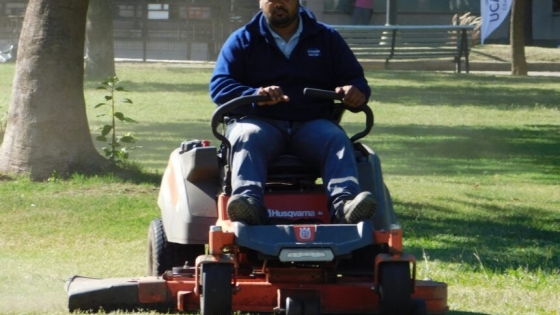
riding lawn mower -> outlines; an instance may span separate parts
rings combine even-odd
[[[211,122],[212,132],[221,143],[219,147],[211,146],[209,141],[189,140],[172,152],[162,180],[158,201],[161,217],[151,222],[148,234],[148,276],[126,278],[102,279],[74,276],[66,282],[69,310],[144,310],[153,309],[161,311],[199,312],[203,315],[226,315],[238,311],[242,313],[270,313],[291,315],[344,314],[418,315],[429,314],[447,313],[447,284],[440,282],[416,279],[416,261],[414,256],[403,251],[403,232],[396,219],[390,194],[383,180],[380,161],[374,151],[358,141],[369,133],[374,124],[373,113],[366,104],[356,109],[337,104],[340,118],[343,111],[363,112],[366,117],[366,128],[351,138],[355,151],[361,189],[373,193],[378,205],[374,217],[356,224],[331,224],[324,188],[318,179],[320,175],[295,156],[282,155],[270,164],[265,189],[265,205],[268,210],[269,222],[265,225],[248,225],[243,222],[231,222],[227,216],[226,205],[231,193],[229,165],[231,158],[231,146],[224,134],[218,130],[224,118],[237,107],[266,100],[266,96],[255,95],[240,97],[220,106],[214,111]],[[331,91],[305,89],[304,95],[340,100],[342,96]]]

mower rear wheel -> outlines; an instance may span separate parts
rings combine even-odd
[[[411,297],[412,293],[412,283],[413,279],[411,277],[410,266],[408,262],[382,263],[380,266],[379,298],[380,312],[381,315],[407,315],[411,314],[412,308],[412,301]]]
[[[147,276],[158,276],[173,268],[173,267],[184,266],[186,261],[193,266],[197,257],[204,254],[205,250],[204,244],[180,244],[168,242],[164,229],[162,219],[158,218],[152,221],[150,225],[148,234],[147,265]]]
[[[426,315],[428,314],[426,301],[424,299],[420,298],[416,298],[412,300],[412,304],[411,315]]]
[[[202,290],[200,297],[200,311],[201,315],[230,315],[232,310],[232,297],[233,293],[232,282],[232,265],[228,263],[204,263],[201,268],[201,281]]]

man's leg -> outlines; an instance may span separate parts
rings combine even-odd
[[[352,14],[352,24],[355,25],[361,25],[361,14],[360,9],[359,7],[355,7]]]
[[[228,205],[228,214],[233,221],[245,221],[250,224],[262,224],[266,216],[266,209],[264,208],[263,191],[266,180],[268,163],[280,153],[285,150],[285,140],[280,129],[266,121],[253,118],[240,118],[228,124],[226,135],[232,146],[231,180],[232,196]]]
[[[370,10],[371,12],[371,10],[359,7],[356,7],[354,11],[352,19],[354,25],[369,25],[371,17]]]
[[[360,221],[368,216],[372,217],[375,210],[374,200],[369,193],[362,193],[359,184],[356,162],[352,144],[343,129],[329,120],[316,120],[308,122],[296,124],[290,137],[289,148],[290,153],[300,157],[309,165],[318,165],[323,177],[323,182],[327,190],[328,198],[331,214],[339,221]],[[348,213],[357,209],[358,213]]]

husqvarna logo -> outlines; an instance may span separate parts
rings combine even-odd
[[[315,217],[316,215],[315,211],[310,210],[306,210],[286,211],[282,210],[268,209],[268,214],[270,218],[284,218],[299,219],[306,218]]]
[[[300,238],[302,239],[306,239],[306,240],[310,238],[311,236],[311,232],[310,228],[302,228],[299,230]]]
[[[294,228],[295,235],[298,242],[309,242],[314,241],[315,237],[316,230],[316,226],[314,225],[295,225]]]

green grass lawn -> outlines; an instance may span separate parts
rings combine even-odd
[[[509,45],[477,45],[471,48],[470,59],[475,62],[479,61],[486,62],[511,62],[511,50]],[[537,63],[550,62],[555,63],[560,62],[560,49],[534,46],[526,46],[525,49],[526,61],[529,63]]]
[[[523,314],[560,315],[560,177],[560,77],[522,77],[422,72],[371,72],[367,73],[373,92],[370,103],[376,115],[376,127],[363,141],[375,150],[382,160],[385,179],[393,197],[398,218],[404,228],[405,249],[417,257],[420,278],[430,278],[449,283],[449,303],[452,315]],[[142,148],[131,153],[131,158],[148,173],[147,179],[133,182],[107,176],[88,178],[76,176],[70,180],[35,183],[22,179],[0,181],[0,314],[66,314],[63,282],[72,274],[100,277],[138,276],[145,274],[145,249],[149,222],[160,214],[157,206],[158,178],[164,169],[170,152],[185,139],[213,139],[209,127],[209,118],[214,108],[208,97],[209,68],[194,68],[183,65],[119,63],[116,68],[124,86],[131,91],[120,95],[134,100],[134,105],[123,105],[122,112],[140,122],[122,127],[134,134]],[[104,92],[95,90],[98,82],[87,82],[85,92],[91,131],[105,121],[95,116],[103,111],[92,107],[103,100]],[[0,64],[0,117],[7,111],[14,69],[12,64]],[[350,133],[361,131],[363,116],[347,114],[342,123]]]

